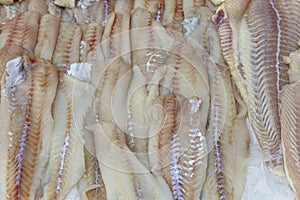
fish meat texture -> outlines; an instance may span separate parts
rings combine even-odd
[[[151,13],[152,18],[156,21],[161,22],[164,10],[164,4],[165,4],[163,0],[138,0],[134,1],[134,10],[139,9],[139,8],[144,9]]]
[[[55,95],[58,82],[58,74],[56,68],[48,61],[41,59],[35,60],[23,55],[15,58],[7,62],[6,69],[5,80],[3,77],[1,108],[1,138],[0,142],[1,154],[3,161],[1,165],[0,180],[1,184],[0,199],[25,199],[34,199],[38,194],[38,192],[48,160],[54,122],[51,111]]]
[[[213,21],[215,22],[217,29],[223,56],[225,60],[229,66],[233,79],[239,90],[246,104],[248,104],[246,88],[244,78],[244,76],[239,69],[243,67],[240,58],[241,58],[240,51],[239,39],[241,23],[233,18],[232,20],[230,17],[231,15],[224,9],[229,6],[224,6],[223,3],[218,9],[213,17]],[[228,3],[230,8],[232,6]]]
[[[0,0],[0,4],[13,4],[14,2],[14,0]]]
[[[23,12],[8,22],[1,25],[0,45],[0,49],[1,48],[6,45],[15,45],[20,46],[32,52],[36,44],[38,34],[38,30],[40,17],[39,13]]]
[[[53,137],[51,141],[51,147],[48,167],[44,179],[44,184],[42,200],[51,199],[55,199],[59,200],[64,198],[68,193],[78,182],[84,174],[85,170],[84,153],[83,128],[84,119],[88,110],[91,106],[95,90],[93,86],[88,83],[81,81],[74,77],[65,74],[62,79],[58,87],[53,109],[54,123]],[[82,96],[86,97],[83,100]]]
[[[98,160],[85,148],[84,150],[85,168],[86,169],[85,174],[79,182],[78,185],[80,193],[80,198],[84,200],[106,200],[106,193],[105,186],[103,182],[102,175],[100,169]]]
[[[162,22],[169,28],[170,28],[179,32],[183,32],[183,27],[184,21],[188,19],[189,18],[195,17],[199,17],[199,8],[203,6],[205,6],[205,1],[201,0],[166,0],[164,3],[164,7],[163,18]]]
[[[100,61],[99,55],[97,54],[99,47],[101,44],[103,29],[104,29],[100,24],[96,23],[90,23],[85,27],[85,31],[84,29],[80,48],[80,61],[83,62],[89,62]],[[101,60],[104,61],[104,58]]]
[[[115,6],[114,11],[117,12],[124,12],[131,13],[132,9],[133,11],[135,1],[129,0],[118,0],[115,2]]]
[[[70,8],[68,7],[63,7],[56,4],[55,3],[56,0],[46,0],[46,4],[48,8],[48,13],[61,19],[62,21],[67,22],[76,22],[76,18],[75,14],[77,14],[73,12],[73,8],[75,7]],[[72,0],[71,0],[69,1],[74,1]]]
[[[209,105],[210,99],[209,90],[208,75],[207,68],[211,64],[209,60],[204,60],[204,57],[209,57],[203,48],[199,46],[193,46],[184,40],[184,36],[172,30],[168,30],[169,32],[169,37],[173,37],[174,41],[168,48],[168,55],[166,63],[167,71],[161,83],[162,87],[160,93],[162,95],[169,94],[173,94],[172,93],[181,95],[187,98],[197,97],[201,99],[202,105],[200,108],[201,112],[200,119],[200,128],[201,132],[204,132],[206,128]],[[201,55],[203,56],[196,56],[196,52]]]
[[[289,52],[296,50],[297,41],[299,40],[299,26],[291,25],[297,23],[298,19],[296,14],[299,9],[299,1],[256,1],[254,0],[249,3],[240,4],[236,1],[228,1],[227,5],[221,5],[214,19],[217,25],[224,57],[230,67],[234,79],[239,89],[241,94],[249,109],[249,118],[263,152],[270,155],[270,160],[266,163],[275,174],[284,175],[283,169],[280,133],[281,132],[280,121],[280,94],[283,86],[288,82],[287,71],[288,67],[283,61],[284,56],[288,56]],[[287,14],[289,13],[295,13],[295,15]]]
[[[199,46],[203,47],[209,55],[213,62],[218,64],[221,65],[225,65],[225,61],[223,56],[219,37],[215,25],[212,21],[213,13],[210,8],[201,6],[203,7],[198,8],[199,15],[194,17],[185,19],[184,22],[185,36],[187,37],[187,41],[191,44],[196,44]]]
[[[79,62],[80,56],[80,44],[82,36],[81,28],[78,24],[70,22],[61,22],[60,25],[58,38],[56,42],[54,53],[53,57],[52,62],[57,66],[63,71],[65,70],[67,66],[73,63]]]
[[[247,15],[243,18],[241,27],[242,33],[240,34],[241,48],[241,62],[243,66],[239,69],[243,75],[247,93],[249,119],[263,152],[269,154],[270,158],[268,164],[273,172],[279,175],[283,173],[280,131],[281,131],[280,122],[280,91],[282,86],[281,81],[284,81],[284,68],[280,64],[279,56],[280,52],[280,28],[278,24],[278,11],[272,1],[255,1],[250,2],[247,12]],[[266,9],[270,13],[266,16]],[[262,16],[266,20],[260,20]]]
[[[14,4],[6,5],[0,5],[0,14],[1,18],[0,21],[6,21],[8,19],[12,19],[18,15],[19,14],[26,11],[27,9],[27,7],[28,1],[22,1],[20,2],[15,2]]]
[[[102,38],[102,47],[105,58],[107,60],[121,56],[124,60],[125,62],[130,63],[131,63],[131,59],[130,50],[131,52],[130,41],[129,29],[130,23],[130,14],[124,11],[122,12],[112,12],[107,18]]]
[[[105,26],[107,21],[108,16],[113,12],[115,8],[116,0],[102,0],[103,4],[103,15],[104,21],[103,19],[102,25]]]
[[[80,0],[76,3],[76,7],[72,9],[74,14],[75,20],[78,23],[83,24],[87,24],[95,22],[101,25],[107,16],[103,16],[105,15],[105,5],[104,1],[94,0]],[[109,12],[111,12],[114,10],[111,8]]]
[[[27,9],[29,12],[36,12],[40,13],[41,17],[42,16],[48,13],[48,7],[46,1],[34,0],[29,0],[28,4]]]
[[[30,56],[32,56],[32,54],[28,51],[22,47],[14,45],[6,45],[0,49],[0,56],[1,54],[0,61],[0,78],[5,72],[5,68],[8,61],[12,60],[17,57],[25,55]],[[2,83],[0,84],[2,85]],[[4,86],[0,86],[2,87]]]
[[[129,89],[128,88],[127,101],[128,106],[127,110],[128,116],[128,121],[126,129],[125,129],[127,134],[126,137],[126,141],[130,150],[131,150],[137,154],[137,156],[146,167],[148,167],[148,160],[147,155],[148,149],[147,145],[148,141],[147,130],[147,125],[146,111],[145,107],[147,97],[146,80],[141,72],[140,68],[138,66],[134,65],[132,69],[132,77]]]
[[[150,81],[148,83],[142,73],[142,72],[138,66],[134,65],[132,69],[133,73],[131,82],[128,90],[127,101],[127,109],[128,116],[127,121],[127,125],[125,133],[127,133],[126,137],[126,141],[129,148],[136,154],[138,159],[148,168],[149,167],[148,158],[148,141],[149,137],[148,132],[149,123],[151,119],[151,111],[152,103],[159,94],[159,82],[162,80],[166,70],[166,68],[161,68],[157,70]]]
[[[299,66],[300,62],[299,55],[299,49],[298,51],[292,52],[288,58],[288,62],[290,63],[290,68],[288,72],[289,76],[289,84],[283,86],[282,96],[281,113],[281,119],[282,131],[281,131],[284,162],[285,170],[288,181],[294,192],[296,199],[300,199],[299,181],[300,179],[299,174],[300,170],[299,155],[299,149],[300,145],[299,142],[300,130],[300,126],[299,122],[300,116],[298,101],[300,97],[299,93],[300,89],[300,70]]]
[[[163,67],[166,61],[167,53],[161,48],[162,46],[156,38],[155,34],[154,29],[159,28],[163,31],[165,29],[155,26],[153,17],[150,12],[144,9],[140,8],[136,8],[132,14],[131,19],[131,43],[132,61],[133,65],[136,65],[140,67],[144,76],[145,76],[147,81],[151,80],[153,75],[158,68]]]
[[[189,99],[181,96],[171,94],[157,97],[153,103],[155,106],[153,112],[153,119],[149,133],[150,136],[148,145],[149,147],[149,160],[152,172],[155,176],[164,178],[172,191],[173,199],[200,199],[201,190],[206,176],[207,158],[207,143],[205,134],[200,131],[199,126],[200,109],[202,102],[197,96]]]
[[[95,98],[93,104],[93,111],[96,112],[96,116],[95,121],[114,122],[119,122],[118,119],[114,119],[115,115],[119,115],[120,109],[117,109],[113,106],[117,104],[118,106],[123,105],[126,109],[126,104],[127,92],[130,84],[131,78],[131,68],[130,64],[126,63],[123,59],[119,57],[119,58],[111,60],[95,66],[101,68],[97,81]]]
[[[173,29],[177,31],[182,32],[182,23],[184,19],[184,15],[183,4],[184,4],[183,0],[165,0],[165,4],[163,16],[163,23],[165,24],[172,29]]]
[[[127,200],[128,199],[157,199],[159,200],[172,199],[171,193],[164,180],[155,178],[136,157],[128,148],[125,141],[124,133],[117,128],[116,125],[110,123],[102,122],[102,123],[93,125],[91,128],[94,134],[97,158],[99,161],[101,171],[106,189],[107,198],[112,200],[117,199]]]
[[[59,30],[60,23],[60,19],[54,16],[49,14],[44,14],[46,15],[43,15],[40,22],[37,43],[35,47],[34,52],[37,57],[43,58],[51,61],[52,59],[55,48]]]
[[[54,0],[54,4],[58,5],[57,6],[70,8],[74,8],[75,6],[75,0]]]
[[[209,124],[207,132],[208,148],[210,151],[208,157],[208,162],[207,175],[201,198],[204,199],[234,199],[238,200],[241,199],[244,190],[247,174],[247,163],[249,154],[248,150],[249,142],[249,135],[246,123],[246,106],[239,95],[235,93],[230,78],[230,72],[227,66],[216,65],[211,67],[209,71],[211,82],[210,86],[212,95],[211,99],[210,110]]]

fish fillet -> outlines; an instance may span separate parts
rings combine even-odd
[[[5,69],[7,62],[17,57],[25,55],[29,56],[33,56],[27,50],[22,47],[14,45],[6,45],[0,49],[0,56],[1,54],[0,61],[0,78],[5,73]],[[2,85],[1,87],[3,87]]]
[[[168,69],[164,78],[161,82],[161,95],[169,94],[172,93],[181,95],[187,98],[199,97],[203,103],[200,109],[201,110],[200,121],[200,130],[204,133],[206,126],[210,99],[209,90],[207,70],[208,62],[203,61],[203,57],[208,55],[201,47],[195,47],[186,42],[182,34],[169,29],[169,33],[172,38],[174,38],[174,42],[168,51],[168,55],[166,65]],[[196,56],[196,51],[197,54],[204,55],[202,57]]]
[[[147,82],[141,71],[139,67],[133,65],[133,75],[130,86],[128,92],[127,102],[128,104],[128,117],[127,122],[128,122],[125,133],[127,133],[126,140],[129,147],[137,156],[141,161],[147,168],[149,167],[148,158],[148,141],[149,137],[148,132],[149,123],[151,119],[151,109],[153,102],[160,92],[160,86],[159,84],[165,74],[166,68],[159,68],[154,74],[151,80]]]
[[[220,44],[220,39],[219,39],[217,30],[214,23],[212,21],[213,12],[209,8],[205,7],[202,7],[198,8],[199,15],[191,18],[185,19],[184,23],[185,35],[188,39],[188,43],[196,44],[203,47],[209,55],[212,60],[216,63],[220,65],[224,65],[225,61],[223,56],[222,51]]]
[[[115,4],[115,9],[114,7],[115,12],[124,12],[131,13],[132,9],[133,11],[135,1],[129,0],[119,0],[119,1],[117,0]]]
[[[140,162],[136,157],[128,148],[125,142],[124,133],[119,130],[115,125],[103,122],[104,123],[96,124],[92,127],[94,133],[97,159],[99,160],[100,167],[106,189],[107,198],[112,200],[117,199],[125,200],[130,199],[156,199],[160,200],[171,199],[171,193],[163,179],[156,179]]]
[[[124,60],[125,62],[130,63],[131,63],[130,46],[130,37],[129,33],[130,17],[129,13],[125,12],[113,12],[109,15],[105,24],[105,27],[102,38],[102,46],[103,50],[106,60],[117,57],[121,56]]]
[[[0,4],[13,4],[14,2],[14,0],[0,0]]]
[[[163,16],[163,23],[165,24],[172,29],[173,29],[179,32],[182,32],[182,23],[184,19],[184,12],[183,7],[184,1],[182,0],[165,0],[165,4]]]
[[[147,82],[151,80],[153,75],[157,69],[161,67],[165,64],[166,58],[166,53],[162,48],[161,50],[161,45],[156,38],[154,32],[155,27],[153,25],[153,18],[150,12],[144,9],[138,8],[132,13],[131,22],[131,39],[132,61],[133,65],[136,65],[140,67],[144,76],[145,76]]]
[[[248,102],[244,74],[240,71],[243,67],[241,60],[239,39],[241,24],[241,22],[235,20],[230,18],[230,13],[229,15],[222,4],[213,17],[213,21],[215,22],[217,29],[223,56],[225,60],[229,66],[233,79],[239,90],[243,98],[246,103]]]
[[[104,11],[103,9],[103,11],[104,15],[103,13],[104,21],[102,23],[103,26],[106,26],[108,16],[113,12],[115,8],[116,0],[102,0],[103,6]]]
[[[97,23],[100,25],[102,24],[105,17],[104,16],[105,9],[103,1],[95,0],[80,0],[76,3],[76,7],[74,8],[73,9],[75,20],[78,23],[82,24],[86,23],[87,24],[96,22]]]
[[[51,146],[48,170],[44,179],[43,200],[53,199],[62,200],[66,195],[78,182],[83,175],[85,171],[84,154],[83,133],[82,131],[84,118],[88,109],[92,106],[91,105],[95,90],[90,84],[76,79],[65,74],[62,79],[57,91],[53,112],[54,118],[55,119],[54,124],[53,137],[51,141]],[[83,95],[86,98],[82,98]]]
[[[235,96],[239,97],[239,94],[234,94],[234,88],[231,84],[229,67],[224,66],[213,66],[210,68],[211,86],[210,84],[212,95],[210,113],[210,119],[207,134],[208,148],[213,150],[209,152],[208,161],[207,177],[205,183],[201,199],[235,199],[237,200],[241,199],[243,193],[247,175],[247,163],[249,139],[248,130],[246,124],[246,107],[241,98],[236,102]]]
[[[0,21],[6,21],[8,19],[12,19],[18,15],[19,14],[23,12],[27,11],[27,7],[28,1],[22,1],[20,2],[15,2],[14,4],[6,5],[0,5],[0,14],[1,18]]]
[[[164,10],[164,1],[162,0],[138,0],[134,1],[134,6],[135,10],[141,8],[146,10],[151,13],[152,18],[156,21],[157,21],[161,22]]]
[[[86,200],[105,200],[107,199],[106,194],[105,185],[104,185],[100,169],[98,160],[85,148],[84,150],[85,166],[85,170],[86,168],[85,174],[79,183],[79,188],[81,188],[81,199]]]
[[[69,22],[61,22],[60,25],[58,38],[56,44],[52,61],[54,64],[63,70],[65,70],[65,67],[73,63],[79,62],[80,56],[80,45],[82,34],[80,27],[78,24]]]
[[[24,12],[23,12],[8,22],[1,25],[0,45],[0,49],[1,48],[6,45],[15,45],[20,46],[30,51],[33,51],[37,41],[38,31],[38,27],[40,15],[38,13]]]
[[[103,28],[100,24],[96,23],[91,23],[87,25],[83,33],[83,35],[80,48],[80,61],[83,62],[87,62],[99,60],[99,56],[97,56],[97,48],[101,42],[103,30]]]
[[[249,117],[263,152],[270,154],[271,158],[268,164],[275,174],[279,174],[283,175],[282,166],[282,154],[280,145],[280,92],[283,86],[288,82],[287,71],[288,67],[283,61],[284,57],[289,55],[289,53],[297,49],[297,42],[299,39],[299,26],[295,25],[299,20],[298,14],[300,6],[298,1],[266,1],[251,1],[247,7],[247,1],[240,4],[236,1],[227,1],[221,5],[214,19],[217,25],[224,57],[230,67],[234,79],[243,97],[249,108]],[[265,13],[268,9],[268,14]]]
[[[281,37],[280,33],[281,29],[279,25],[279,12],[272,1],[259,1],[253,0],[249,5],[247,13],[242,22],[241,28],[243,31],[240,36],[241,46],[241,60],[243,67],[239,69],[244,76],[247,93],[249,118],[259,143],[263,152],[269,154],[270,158],[268,164],[273,172],[279,175],[283,173],[282,162],[280,127],[280,92],[282,85],[286,76],[284,67],[280,65],[280,53],[281,49],[280,45]],[[268,15],[265,14],[268,9]]]
[[[48,160],[54,122],[51,111],[55,95],[58,78],[56,67],[46,60],[34,60],[24,57],[18,57],[8,62],[6,70],[7,72],[3,85],[3,93],[1,96],[1,137],[0,144],[1,152],[0,154],[3,161],[1,165],[0,178],[1,185],[0,198],[3,199],[19,200],[26,199],[35,199]]]
[[[173,195],[173,199],[199,199],[206,174],[207,160],[207,145],[205,135],[199,130],[199,120],[201,101],[199,98],[195,97],[188,99],[181,96],[169,95],[159,96],[154,102],[153,121],[151,126],[149,135],[150,135],[148,146],[149,146],[149,160],[152,172],[158,177],[162,177],[165,179],[171,190]],[[159,123],[162,127],[156,127]]]
[[[93,105],[94,111],[96,114],[96,121],[113,122],[118,122],[118,120],[114,119],[114,115],[118,115],[120,111],[119,109],[115,110],[116,111],[114,114],[114,105],[117,104],[122,105],[126,108],[126,104],[122,101],[127,98],[127,93],[131,78],[131,66],[127,63],[121,58],[116,58],[118,59],[111,60],[95,67],[101,67],[101,72],[98,77],[99,77],[96,88],[97,88],[95,97]],[[118,93],[117,87],[121,87],[123,90]]]
[[[133,72],[131,81],[130,86],[128,90],[127,102],[128,106],[128,126],[126,130],[127,136],[126,134],[126,139],[128,146],[132,151],[136,153],[139,158],[140,158],[142,163],[148,166],[147,154],[147,144],[148,140],[147,131],[147,126],[146,111],[145,106],[147,97],[146,80],[140,70],[138,66],[133,66]]]
[[[41,19],[39,27],[39,30],[37,43],[35,47],[34,52],[37,57],[40,57],[51,61],[52,59],[57,40],[60,23],[60,22],[59,18],[49,14],[45,14]]]
[[[41,17],[42,16],[48,13],[48,7],[46,3],[46,1],[36,0],[29,0],[28,3],[28,4],[27,8],[29,12],[36,12],[40,13]]]
[[[289,61],[290,59],[290,66],[289,75],[290,83],[284,86],[282,94],[281,115],[281,121],[282,129],[281,133],[284,159],[285,170],[289,183],[293,190],[295,194],[296,199],[300,199],[299,180],[300,180],[299,171],[300,173],[299,153],[300,147],[299,143],[300,131],[300,126],[299,121],[300,119],[299,104],[297,103],[300,97],[299,93],[300,89],[300,70],[299,66],[300,62],[299,55],[299,51],[290,54]]]
[[[62,7],[73,8],[75,7],[75,0],[55,0],[54,3],[55,4],[58,6]]]

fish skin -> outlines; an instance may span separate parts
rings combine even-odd
[[[24,74],[24,80],[11,87],[5,87],[9,82],[2,86],[5,92],[1,97],[1,131],[1,157],[5,160],[1,166],[1,183],[3,183],[0,193],[0,199],[12,199],[17,200],[34,199],[38,192],[49,155],[50,145],[54,122],[51,111],[58,82],[58,74],[56,68],[48,61],[41,59],[36,60],[25,56],[19,57],[24,67],[20,72]],[[1,81],[9,80],[5,75]]]
[[[37,57],[40,57],[51,61],[52,59],[58,35],[60,23],[60,19],[54,16],[49,14],[44,14],[46,15],[43,15],[40,22],[37,43],[35,47],[34,52]]]
[[[53,110],[54,120],[54,127],[49,160],[49,164],[45,175],[43,184],[44,184],[42,200],[53,199],[62,200],[78,182],[85,172],[84,154],[83,127],[84,119],[88,111],[91,107],[93,96],[94,96],[95,88],[90,84],[76,79],[66,74],[64,74],[60,82],[57,92]],[[84,95],[84,99],[80,98]]]

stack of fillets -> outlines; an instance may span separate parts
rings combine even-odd
[[[20,200],[35,199],[49,200],[70,198],[75,199],[133,199],[146,200],[159,199],[163,200],[172,199],[241,199],[246,179],[249,137],[246,125],[247,106],[243,91],[238,92],[236,88],[242,87],[231,80],[231,64],[226,56],[224,62],[216,27],[212,20],[214,6],[209,2],[198,0],[118,0],[114,1],[84,0],[25,0],[17,2],[6,0],[0,0],[1,5],[0,64],[1,88],[0,119],[0,199]]]
[[[285,0],[273,1],[249,0],[241,2],[235,1],[225,1],[224,3],[216,0],[215,3],[220,5],[214,17],[220,39],[220,43],[223,51],[224,58],[228,64],[234,81],[235,82],[248,109],[248,118],[262,151],[265,155],[265,166],[274,174],[280,176],[287,176],[290,185],[294,191],[297,199],[300,199],[299,180],[299,115],[297,101],[298,91],[299,65],[299,55],[297,42],[300,40],[300,23],[299,19],[300,1],[283,1]]]

